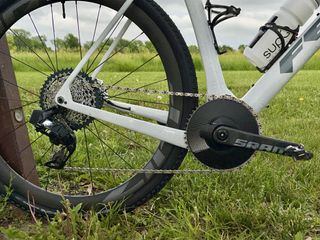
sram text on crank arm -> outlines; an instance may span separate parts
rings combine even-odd
[[[295,143],[285,141],[262,136],[255,134],[242,131],[233,128],[222,126],[215,129],[212,134],[213,140],[217,143],[225,145],[237,147],[259,151],[268,152],[281,155],[292,157],[296,160],[312,160],[313,154],[305,150],[303,145]]]

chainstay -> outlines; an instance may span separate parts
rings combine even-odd
[[[191,170],[193,169],[183,170],[170,170],[150,169],[122,169],[116,168],[112,169],[104,168],[96,168],[76,167],[65,167],[64,170],[78,172],[85,172],[90,171],[94,172],[113,173],[122,173],[143,174],[156,174],[160,175],[164,174],[177,175],[201,174],[210,174],[219,172],[217,170],[209,169],[199,169]]]
[[[67,167],[64,169],[71,171],[89,171],[100,172],[109,173],[107,172],[116,173],[121,173],[144,174],[156,174],[160,175],[165,174],[183,175],[196,174],[210,174],[218,172],[212,169],[203,169],[205,170],[198,169],[194,170],[190,169],[186,170],[171,170],[149,169],[121,169],[91,168],[71,167]],[[188,97],[197,98],[209,96],[207,94],[197,93],[175,92],[162,90],[158,90],[141,88],[133,88],[117,86],[108,85],[105,86],[106,90],[112,89],[113,90],[124,91],[127,93],[140,93],[155,94],[172,96],[183,97]],[[108,99],[108,96],[105,97]]]
[[[64,169],[68,171],[83,172],[94,171],[92,172],[113,173],[120,173],[143,174],[169,175],[180,175],[203,174],[211,174],[216,173],[221,171],[213,169],[193,169],[177,170],[163,169],[165,170],[159,169],[132,169],[110,168],[99,168],[77,167],[65,167]],[[106,94],[104,95],[105,100],[109,100],[109,95],[108,97],[107,91],[111,89],[114,90],[123,91],[126,93],[144,93],[156,95],[154,94],[182,97],[192,97],[194,98],[207,97],[208,101],[213,100],[217,98],[228,99],[232,99],[232,100],[241,102],[243,104],[257,117],[253,112],[253,110],[246,104],[240,100],[235,98],[231,96],[224,96],[218,97],[206,94],[200,93],[173,92],[172,91],[158,90],[142,88],[132,88],[119,86],[105,85],[103,87]],[[110,96],[111,99],[113,96]]]

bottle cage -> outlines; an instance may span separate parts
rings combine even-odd
[[[208,12],[208,23],[212,32],[214,40],[214,45],[219,55],[226,53],[226,51],[221,51],[218,44],[215,32],[215,27],[222,22],[231,18],[236,17],[240,14],[241,10],[240,8],[237,8],[233,6],[217,5],[211,3],[210,0],[207,0],[205,7],[205,8]]]
[[[281,48],[279,52],[267,66],[263,69],[257,68],[259,71],[264,73],[265,72],[272,67],[272,66],[282,55],[296,39],[297,39],[300,27],[297,27],[297,29],[293,30],[286,26],[280,26],[273,22],[270,22],[260,28],[260,31],[264,32],[264,33],[269,30],[273,31],[279,38],[281,42]],[[286,45],[285,41],[285,37],[281,34],[281,30],[283,30],[292,34],[292,36],[287,45]]]

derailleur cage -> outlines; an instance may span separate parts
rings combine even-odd
[[[34,125],[37,132],[39,132],[47,136],[52,144],[61,147],[52,157],[50,161],[45,164],[47,167],[55,169],[63,169],[70,158],[76,149],[76,137],[74,132],[66,122],[61,119],[59,120],[55,115],[59,112],[59,108],[55,107],[48,110],[34,110],[32,114],[30,119],[30,123]]]
[[[215,32],[215,27],[222,22],[231,18],[236,17],[240,14],[241,10],[241,8],[237,8],[234,6],[219,5],[213,4],[208,0],[207,1],[205,7],[205,8],[208,12],[208,23],[212,32],[214,40],[214,45],[216,50],[219,55],[226,53],[226,51],[220,51],[219,46]],[[212,15],[216,14],[215,15],[215,16]]]

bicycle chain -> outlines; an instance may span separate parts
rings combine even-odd
[[[141,93],[156,94],[172,96],[183,97],[192,97],[197,98],[201,97],[208,96],[207,94],[195,93],[176,92],[169,91],[165,91],[153,90],[142,88],[132,88],[117,86],[115,86],[109,85],[104,87],[108,90],[110,89],[115,90],[117,90],[129,92]]]
[[[124,169],[114,168],[116,169],[108,168],[99,168],[77,167],[65,167],[64,169],[68,171],[86,172],[91,171],[95,172],[114,173],[120,173],[143,174],[160,174],[177,175],[200,174],[210,174],[220,172],[220,171],[212,169],[195,169],[177,170],[163,169],[165,170],[159,169]],[[135,88],[123,87],[119,86],[105,85],[106,92],[110,89],[115,90],[128,92],[152,94],[173,96],[182,97],[192,97],[197,98],[204,97],[208,97],[208,101],[216,99],[217,97],[211,95],[199,93],[191,93],[179,92],[165,91],[153,90],[142,88]],[[231,96],[224,96],[219,98],[236,100],[244,104],[243,102]],[[104,96],[105,100],[109,100],[113,97],[108,98],[107,94]]]
[[[92,172],[113,173],[121,173],[142,174],[152,174],[163,175],[161,174],[170,175],[179,175],[200,174],[210,174],[219,172],[217,170],[209,169],[197,169],[175,170],[147,169],[124,169],[118,168],[114,169],[110,168],[99,168],[79,167],[66,167],[63,169],[68,171],[85,172]]]

